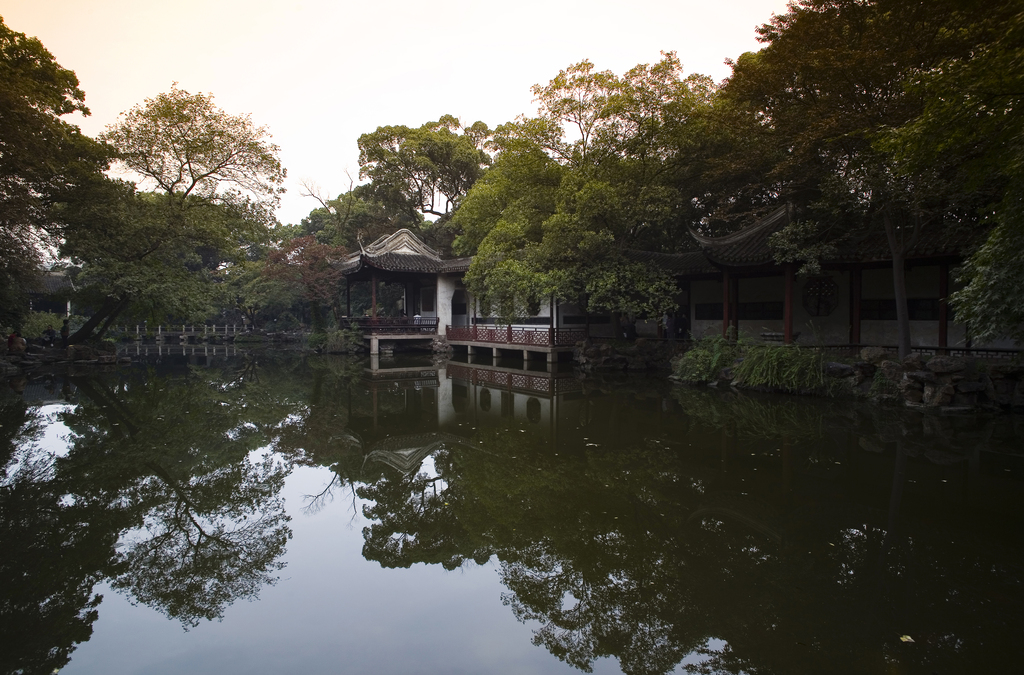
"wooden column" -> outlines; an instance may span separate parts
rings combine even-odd
[[[785,286],[784,309],[784,344],[791,344],[793,341],[793,318],[794,288],[795,284],[794,275],[794,270],[792,265],[786,265],[785,270]]]
[[[855,345],[861,343],[861,309],[862,287],[862,271],[858,266],[850,271],[850,342]]]
[[[948,306],[949,282],[949,267],[948,263],[942,263],[939,269],[939,278],[938,339],[939,353],[945,354],[948,346],[948,330],[949,310]]]
[[[375,272],[371,272],[371,317],[376,319],[377,313],[377,303],[376,299],[377,291],[377,277]]]
[[[722,338],[728,337],[728,331],[730,316],[730,302],[731,298],[730,287],[730,276],[728,270],[723,270],[723,302],[722,311],[723,315],[722,332]]]
[[[730,304],[731,323],[733,327],[733,336],[736,340],[739,335],[739,322],[738,313],[740,290],[740,279],[737,277],[732,279],[731,283],[732,297]]]

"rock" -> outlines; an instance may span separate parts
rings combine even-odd
[[[97,356],[97,364],[111,364],[116,363],[117,359],[116,355],[103,354]]]
[[[123,356],[119,358],[118,359],[117,363],[122,364],[130,364],[132,361],[131,357],[127,356]]]
[[[903,359],[902,358],[902,363],[905,369],[919,371],[925,367],[925,359],[920,353],[912,353]]]
[[[934,373],[924,370],[917,370],[913,371],[907,372],[903,375],[907,379],[922,384],[931,383],[935,383],[938,381]]]
[[[884,452],[884,448],[871,438],[862,435],[859,440],[859,446],[866,451],[880,454]]]
[[[67,347],[67,356],[70,361],[88,361],[96,359],[95,351],[90,347],[86,345],[75,344]]]
[[[902,365],[898,362],[886,360],[881,362],[878,366],[879,370],[882,372],[883,376],[895,383],[902,380]]]
[[[874,365],[877,365],[890,358],[890,353],[885,349],[878,347],[866,347],[861,350],[860,355],[861,360]]]
[[[855,370],[853,366],[846,364],[835,362],[828,362],[825,367],[825,372],[828,377],[843,378],[849,377],[855,374]]]
[[[931,371],[935,373],[950,373],[962,371],[967,367],[963,360],[947,356],[934,356],[927,362],[926,367]]]
[[[976,393],[985,391],[987,387],[985,383],[980,381],[972,381],[962,380],[956,384],[957,391],[961,393]]]
[[[913,403],[920,403],[923,398],[923,391],[918,389],[907,389],[904,393],[904,400]]]
[[[1024,407],[1024,380],[1017,381],[1017,383],[1013,393],[1012,399],[1010,404],[1014,408],[1020,408]]]

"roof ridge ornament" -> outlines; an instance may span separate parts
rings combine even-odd
[[[440,255],[433,249],[427,245],[408,229],[402,228],[390,235],[383,235],[361,250],[365,255],[376,256],[391,253],[402,255],[422,255],[437,261],[441,260]]]

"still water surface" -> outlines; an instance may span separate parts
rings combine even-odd
[[[0,667],[3,673],[403,673],[822,673],[1015,672],[1022,652],[1024,421],[1014,416],[946,418],[837,402],[744,395],[669,386],[664,380],[629,377],[579,379],[570,372],[527,371],[486,362],[370,361],[266,354],[232,357],[161,357],[159,364],[41,379],[0,397],[4,472],[0,479]]]

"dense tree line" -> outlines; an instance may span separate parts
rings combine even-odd
[[[3,151],[0,155],[0,289],[7,323],[19,317],[18,293],[28,289],[44,257],[59,258],[76,273],[80,299],[94,310],[73,341],[99,335],[117,319],[198,320],[227,312],[258,325],[290,313],[306,316],[318,330],[341,313],[328,269],[344,253],[400,228],[408,228],[445,254],[476,256],[465,281],[485,313],[512,320],[554,297],[597,311],[657,317],[674,307],[675,286],[668,276],[632,261],[628,249],[676,253],[695,247],[690,231],[712,236],[732,231],[785,204],[796,217],[772,242],[777,259],[813,274],[834,253],[878,241],[892,256],[895,298],[905,300],[904,261],[927,242],[961,250],[966,259],[953,305],[976,337],[1024,337],[1024,270],[1015,252],[1024,236],[1021,216],[1023,11],[1014,0],[800,0],[756,30],[763,49],[738,56],[724,82],[685,73],[674,52],[618,75],[583,60],[533,88],[537,112],[491,128],[447,115],[419,126],[385,126],[358,138],[361,183],[332,198],[307,185],[318,204],[299,225],[280,226],[273,216],[285,174],[266,129],[215,107],[211,97],[174,88],[128,111],[94,141],[60,118],[74,111],[88,113],[74,73],[60,67],[39,42],[0,25]],[[905,301],[897,302],[902,351],[909,350],[909,317]],[[104,177],[112,162],[140,177],[137,185]]]

